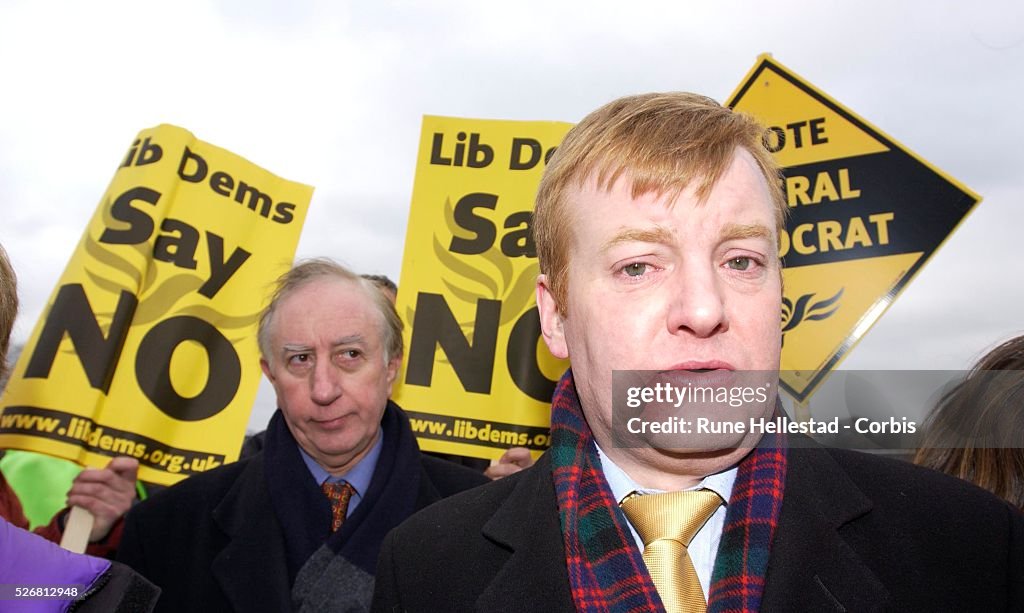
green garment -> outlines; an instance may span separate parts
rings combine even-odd
[[[16,450],[7,450],[0,459],[0,471],[16,494],[30,523],[31,529],[48,524],[55,514],[65,507],[67,493],[82,467],[70,461],[32,452]]]

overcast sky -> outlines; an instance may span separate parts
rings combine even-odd
[[[233,151],[279,175],[316,187],[297,255],[334,257],[359,270],[399,277],[421,117],[430,114],[480,118],[575,121],[615,96],[656,90],[692,90],[724,101],[765,51],[983,197],[983,202],[845,361],[846,369],[964,369],[996,342],[1024,331],[1024,153],[1024,114],[1018,109],[1024,85],[1024,4],[1020,2],[622,2],[390,2],[286,1],[67,2],[5,0],[0,6],[0,237],[19,275],[22,310],[15,332],[15,342],[25,342],[128,145],[139,130],[165,122],[185,127],[201,139]]]

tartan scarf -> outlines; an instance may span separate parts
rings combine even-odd
[[[582,412],[570,369],[558,384],[552,402],[552,474],[557,496],[570,588],[577,612],[633,612],[664,611],[663,606],[624,516],[605,479],[591,431]],[[771,541],[778,523],[786,471],[785,438],[781,435],[765,434],[757,447],[740,462],[727,510],[725,523],[714,567],[707,612],[714,613],[759,611]]]

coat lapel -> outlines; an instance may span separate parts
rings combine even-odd
[[[258,454],[213,511],[214,519],[227,536],[228,543],[213,560],[211,567],[212,574],[235,611],[282,611],[291,609],[290,592],[282,531],[273,513],[263,470],[263,454]]]
[[[883,611],[889,599],[888,591],[843,536],[870,518],[872,504],[826,450],[790,448],[787,482],[779,528],[773,543],[761,611]],[[556,497],[551,481],[549,456],[543,456],[536,466],[528,470],[501,507],[484,526],[481,532],[507,559],[477,600],[477,611],[523,610],[574,611],[569,588]]]
[[[551,469],[549,455],[545,454],[534,467],[528,469],[504,503],[482,528],[482,535],[508,556],[505,563],[484,590],[475,605],[479,611],[575,611],[570,592],[555,492],[550,476]]]
[[[889,595],[885,587],[843,538],[843,533],[861,521],[867,521],[873,504],[848,477],[826,449],[791,448],[788,453],[787,480],[779,526],[772,546],[762,606],[763,611],[798,610],[811,611],[877,611],[885,608]]]
[[[415,511],[422,509],[442,499],[443,497],[438,490],[426,468],[421,463],[419,487],[415,504]]]

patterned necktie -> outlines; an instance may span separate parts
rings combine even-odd
[[[639,495],[635,492],[622,501],[620,507],[644,543],[643,558],[654,583],[668,613],[704,613],[707,606],[702,589],[692,562],[687,552],[687,548],[693,538],[723,501],[714,491],[704,489],[651,495]]]
[[[321,487],[331,504],[332,516],[332,532],[336,532],[345,520],[350,499],[356,490],[347,482],[324,482]]]

